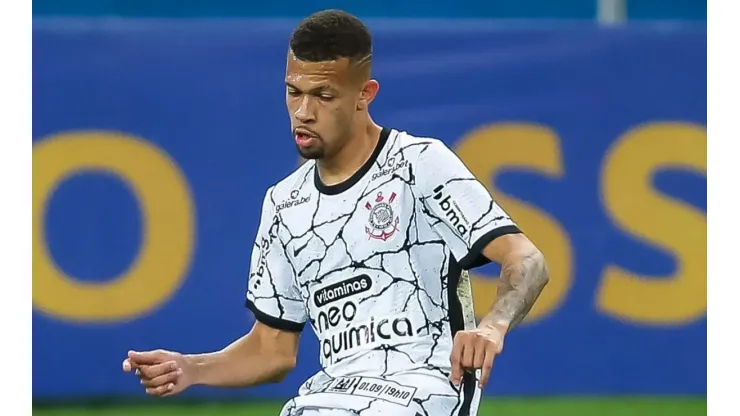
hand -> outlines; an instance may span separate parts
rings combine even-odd
[[[191,366],[180,353],[162,350],[143,352],[128,351],[128,357],[121,363],[125,372],[134,371],[141,380],[141,384],[145,387],[147,394],[160,397],[175,395],[183,391],[192,384],[193,370]]]
[[[451,356],[451,374],[450,381],[459,387],[464,372],[482,369],[482,374],[479,383],[481,389],[488,382],[494,359],[502,351],[505,331],[493,326],[482,326],[472,330],[462,331],[458,331],[455,336]]]

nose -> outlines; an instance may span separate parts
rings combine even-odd
[[[295,118],[302,123],[307,124],[315,121],[315,115],[313,107],[311,98],[307,96],[303,96],[298,107],[296,109],[294,113]]]

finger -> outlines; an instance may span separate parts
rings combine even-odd
[[[179,378],[182,374],[182,369],[177,369],[177,370],[161,375],[151,379],[142,379],[141,382],[142,385],[148,388],[154,388],[159,387],[165,385],[169,383],[175,384]]]
[[[124,372],[129,372],[139,367],[136,364],[131,362],[130,359],[126,358],[127,359],[124,359],[122,363],[122,367]]]
[[[142,378],[153,379],[162,375],[175,371],[179,368],[175,361],[169,361],[161,364],[141,366],[139,369]]]
[[[466,342],[464,344],[461,361],[461,364],[464,369],[469,369],[473,368],[474,360],[475,353],[477,348],[473,342]]]
[[[486,356],[487,350],[492,349],[487,347],[485,339],[481,338],[476,342],[476,347],[473,355],[472,362],[472,366],[471,364],[472,369],[479,369],[483,366]]]
[[[158,364],[167,359],[167,354],[162,351],[159,350],[155,351],[140,352],[132,351],[128,351],[128,357],[130,362],[140,365],[151,365]]]
[[[453,384],[458,385],[460,384],[460,380],[462,376],[463,370],[461,363],[461,359],[463,351],[464,344],[460,340],[460,338],[456,337],[454,342],[452,351],[451,356],[451,374],[450,379]]]
[[[148,388],[146,389],[146,393],[153,396],[162,396],[174,390],[174,384],[170,383],[168,384],[153,388]]]
[[[127,358],[127,359],[124,360],[122,365],[125,372],[129,372],[135,370],[136,370],[136,375],[138,376],[139,375],[138,370],[141,366],[141,365]]]
[[[488,350],[485,355],[484,362],[482,366],[481,377],[479,383],[479,387],[483,388],[487,384],[489,380],[495,358],[497,354],[492,350]]]

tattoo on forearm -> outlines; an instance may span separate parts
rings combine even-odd
[[[517,261],[503,264],[499,281],[496,300],[485,321],[493,323],[500,322],[508,322],[511,329],[521,322],[531,309],[539,295],[549,280],[549,276],[546,264],[541,253],[536,252]]]

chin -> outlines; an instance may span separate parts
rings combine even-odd
[[[320,159],[324,157],[324,153],[323,149],[319,148],[304,148],[297,145],[298,154],[305,159],[309,160]]]

